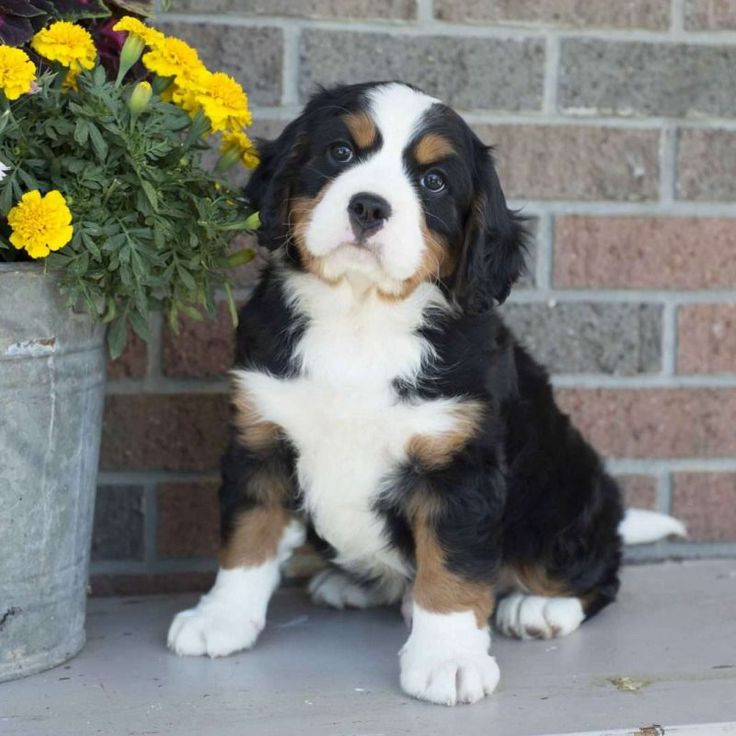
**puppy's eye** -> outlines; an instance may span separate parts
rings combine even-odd
[[[421,179],[420,183],[424,188],[433,193],[437,193],[443,191],[447,185],[446,180],[443,174],[437,171],[428,171]]]
[[[328,150],[330,158],[336,163],[342,164],[350,161],[354,158],[354,153],[352,149],[348,144],[341,142],[331,145]]]

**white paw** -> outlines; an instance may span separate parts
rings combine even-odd
[[[204,601],[196,607],[178,613],[173,620],[168,633],[167,646],[178,655],[221,657],[251,647],[255,642],[263,627],[263,623],[250,620],[231,612],[219,610]]]
[[[494,658],[483,651],[461,653],[447,659],[435,656],[430,650],[422,656],[408,657],[402,654],[401,665],[401,686],[406,693],[414,697],[434,703],[453,706],[459,703],[471,704],[494,692],[500,677],[500,671]]]
[[[500,675],[495,659],[489,655],[490,637],[487,627],[479,630],[473,612],[463,612],[444,614],[430,613],[414,603],[412,631],[405,645],[400,652],[401,686],[406,693],[417,698],[442,705],[454,705],[458,703],[473,703],[492,693],[496,688]]]
[[[568,635],[578,628],[583,621],[585,616],[580,600],[575,597],[551,597],[528,595],[520,593],[513,593],[499,602],[496,613],[496,624],[499,630],[506,635],[526,639],[549,639]]]
[[[325,605],[339,609],[347,607],[364,608],[383,603],[380,597],[376,595],[368,588],[359,585],[339,570],[327,569],[317,574],[310,580],[308,588],[312,601],[318,605]]]

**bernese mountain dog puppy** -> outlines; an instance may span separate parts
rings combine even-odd
[[[222,544],[216,583],[194,608],[176,615],[167,642],[177,654],[223,656],[252,646],[264,626],[268,602],[279,581],[279,567],[305,539],[311,540],[330,562],[308,587],[314,601],[338,607],[402,604],[412,630],[400,654],[400,683],[406,693],[439,704],[473,703],[494,691],[500,671],[489,651],[491,616],[502,633],[521,638],[549,638],[567,635],[616,598],[623,540],[646,541],[682,530],[673,518],[648,512],[623,513],[620,490],[603,468],[600,458],[555,404],[547,374],[514,339],[496,311],[523,270],[527,238],[523,218],[508,208],[488,149],[454,110],[409,85],[394,82],[352,85],[319,92],[275,141],[260,144],[261,161],[244,193],[262,219],[258,242],[272,253],[254,294],[239,315],[229,446],[223,459],[221,491]]]

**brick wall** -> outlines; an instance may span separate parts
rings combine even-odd
[[[529,275],[503,311],[519,335],[552,370],[561,404],[606,455],[632,503],[676,513],[690,525],[692,541],[636,550],[633,557],[736,555],[736,17],[736,2],[725,0],[187,0],[174,0],[174,11],[160,18],[161,25],[195,44],[207,62],[236,76],[250,90],[258,134],[273,135],[297,112],[314,84],[400,77],[438,95],[462,111],[484,140],[497,146],[501,178],[512,203],[533,216],[537,238]],[[231,327],[224,309],[216,323],[190,323],[175,337],[156,318],[150,349],[136,341],[110,372],[94,552],[97,591],[199,587],[210,577],[217,536],[216,485],[226,412],[224,371],[230,363]],[[255,272],[250,267],[238,275],[238,297],[246,298]],[[307,569],[311,559],[300,556],[297,567]]]

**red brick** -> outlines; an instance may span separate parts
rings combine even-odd
[[[633,2],[619,2],[607,0],[435,0],[436,15],[439,19],[456,22],[507,22],[582,27],[592,26],[622,28],[666,29],[669,25],[670,0],[637,0]]]
[[[706,201],[733,201],[736,197],[736,178],[733,174],[736,169],[736,131],[691,129],[681,131],[679,137],[677,169],[679,173],[678,188],[678,198],[685,200]]]
[[[217,482],[203,483],[169,483],[159,485],[157,502],[158,510],[157,539],[156,545],[159,558],[215,557],[219,547],[219,510],[217,494],[218,486]]]
[[[736,4],[731,0],[686,0],[685,11],[685,27],[689,30],[731,30],[736,29]]]
[[[484,141],[493,146],[498,163],[501,183],[507,196],[528,199],[556,200],[561,199],[633,201],[657,199],[659,172],[658,155],[659,135],[657,131],[582,126],[476,125],[475,129]]]
[[[733,288],[736,281],[736,219],[579,216],[563,216],[556,219],[554,281],[558,287],[579,288],[599,287],[606,288],[711,289]]]
[[[167,325],[163,334],[163,371],[166,376],[207,378],[223,376],[233,365],[234,338],[235,329],[227,304],[223,303],[218,306],[218,312],[214,318],[205,317],[201,322],[190,318],[181,319],[179,323],[179,334],[175,334]]]
[[[678,372],[683,373],[736,373],[736,303],[731,304],[693,304],[681,306],[678,311]]]
[[[736,414],[736,389],[561,389],[557,393],[560,404],[587,438],[605,455],[621,458],[715,457],[736,455],[736,433],[733,428]]]
[[[688,529],[689,538],[693,541],[736,541],[736,473],[683,473],[675,476],[674,481],[672,513],[685,523]]]
[[[115,394],[107,397],[103,423],[101,466],[102,470],[129,470],[133,469],[162,470],[212,470],[218,468],[220,457],[225,448],[228,417],[228,397],[223,394]]]
[[[122,355],[116,360],[108,359],[107,374],[108,378],[112,380],[124,378],[141,378],[145,376],[147,364],[147,344],[131,330],[129,332],[126,347]]]
[[[615,478],[622,488],[624,504],[625,507],[634,507],[654,510],[657,506],[657,480],[654,476],[638,475],[620,475]]]

